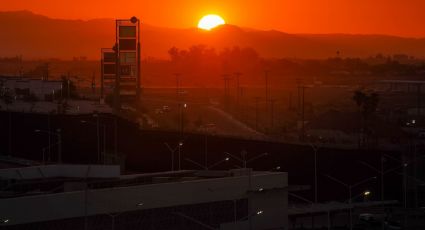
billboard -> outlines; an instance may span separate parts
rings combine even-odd
[[[101,97],[104,98],[104,95],[108,93],[112,93],[112,92],[114,88],[116,77],[116,55],[115,51],[111,48],[102,48],[101,51]]]
[[[139,95],[140,89],[140,39],[139,35],[140,31],[140,21],[134,17],[130,19],[116,20],[116,44],[114,48],[102,49],[101,71],[102,83],[102,98],[105,93],[105,90],[111,88],[118,89],[116,92],[119,97],[124,96],[127,98],[135,98]]]
[[[122,20],[117,20],[116,23],[117,28],[116,29],[117,33],[116,38],[119,56],[119,68],[120,91],[120,95],[126,94],[126,96],[131,95],[137,96],[139,92],[140,85],[139,84],[139,74],[140,76],[139,69],[139,56],[138,52],[140,52],[139,41],[140,40],[139,35],[139,20],[133,17],[132,19]],[[123,83],[126,87],[121,87]]]

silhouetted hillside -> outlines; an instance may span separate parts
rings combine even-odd
[[[424,57],[425,49],[425,39],[405,38],[381,35],[350,35],[340,34],[318,35],[303,34],[299,35],[289,34],[277,31],[266,31],[246,29],[231,25],[226,25],[211,31],[202,31],[196,28],[182,29],[164,28],[142,25],[142,56],[147,57],[157,57],[161,58],[168,57],[167,51],[173,46],[184,49],[197,44],[203,44],[220,49],[227,47],[238,46],[243,47],[247,46],[255,48],[261,56],[266,57],[326,58],[335,55],[338,50],[342,56],[368,56],[380,53],[388,54],[403,53],[419,57]],[[0,48],[2,56],[8,56],[23,55],[27,58],[58,58],[69,59],[75,56],[86,56],[90,59],[99,59],[100,48],[113,46],[114,40],[114,19],[99,19],[86,21],[78,20],[67,20],[53,19],[31,13],[27,11],[18,11],[16,12],[0,12]]]

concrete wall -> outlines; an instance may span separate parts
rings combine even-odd
[[[287,195],[286,190],[288,182],[286,173],[266,173],[268,174],[253,175],[250,180],[248,176],[220,178],[170,183],[155,184],[138,186],[82,191],[4,199],[0,199],[0,219],[9,219],[8,225],[45,221],[102,214],[132,211],[142,209],[149,209],[210,202],[247,198],[250,183],[253,191],[262,188],[263,192],[257,192],[253,195],[251,210],[263,210],[264,214],[258,217],[255,223],[256,229],[264,229],[260,226],[273,226],[287,223]]]

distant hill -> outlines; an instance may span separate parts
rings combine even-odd
[[[142,57],[154,57],[163,58],[168,57],[167,51],[173,46],[183,49],[192,45],[203,44],[219,49],[235,46],[249,46],[257,50],[261,56],[266,57],[325,58],[335,56],[338,50],[345,57],[361,57],[374,55],[378,53],[391,54],[402,53],[418,57],[425,57],[425,39],[405,38],[381,35],[358,35],[336,34],[317,35],[311,34],[289,34],[278,31],[265,31],[241,28],[233,25],[224,25],[212,31],[201,31],[196,28],[180,29],[156,27],[142,24]],[[85,56],[91,59],[99,59],[100,48],[112,46],[114,42],[115,24],[113,19],[98,19],[85,21],[79,20],[69,20],[53,19],[26,11],[17,11],[13,12],[0,12],[0,56],[9,56],[22,55],[26,58],[56,58],[69,59],[75,56]]]

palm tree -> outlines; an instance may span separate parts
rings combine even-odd
[[[363,105],[365,101],[366,96],[364,92],[361,90],[356,90],[352,98],[356,103],[358,107],[359,119],[360,123],[359,121],[360,126],[359,127],[358,146],[360,148],[362,144],[362,140],[364,128],[364,123],[362,114],[361,110]]]
[[[361,125],[360,135],[362,138],[359,137],[359,148],[361,144],[362,143],[366,143],[368,138],[367,139],[368,132],[366,132],[366,130],[370,130],[368,126],[369,126],[369,121],[372,115],[376,112],[379,102],[379,95],[376,93],[372,93],[368,94],[364,92],[361,90],[356,90],[354,93],[353,98],[352,98],[356,103],[359,109],[359,111],[361,122],[360,121]]]

